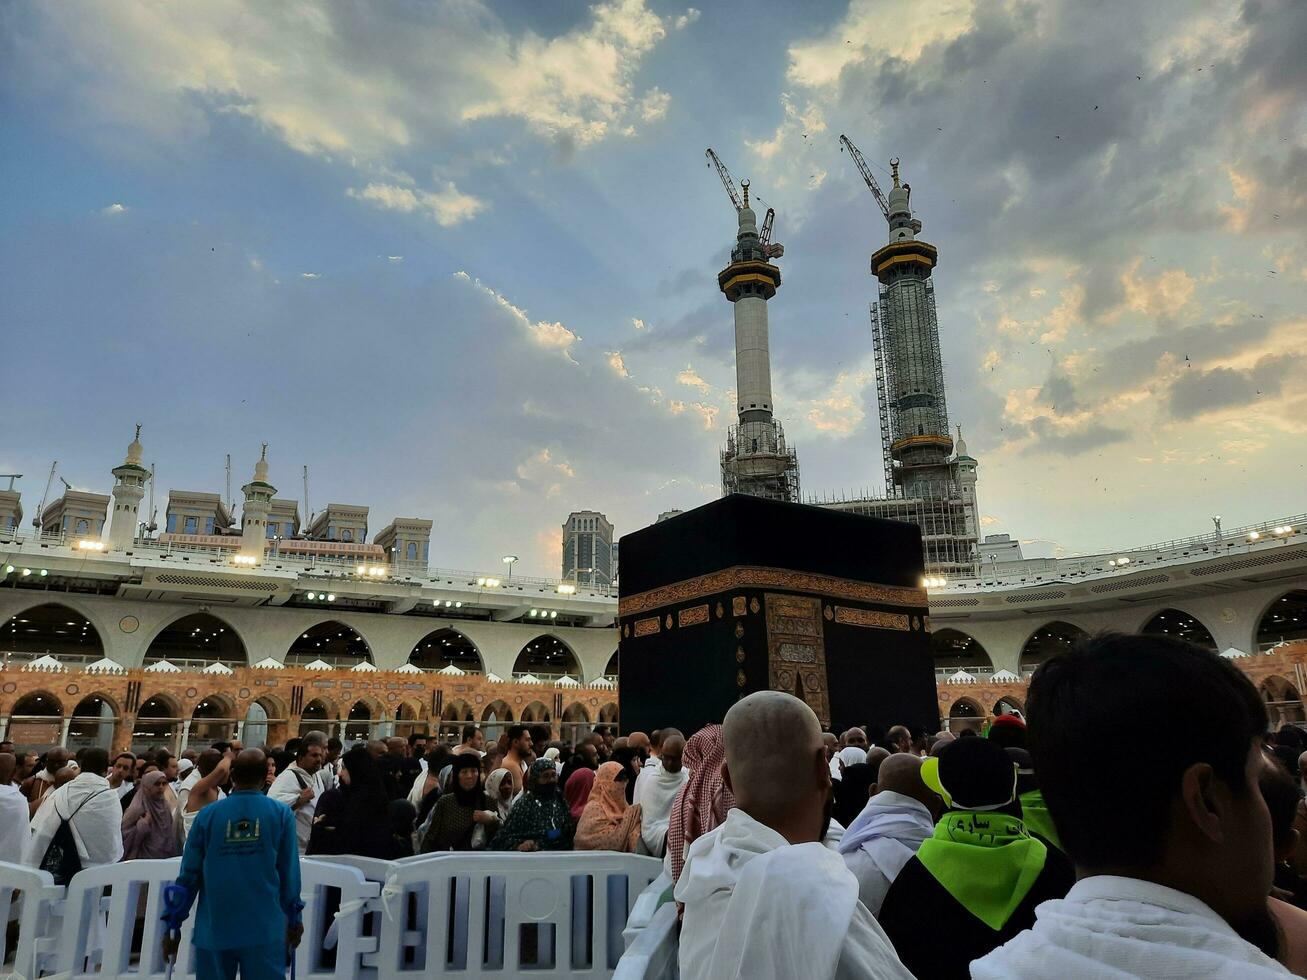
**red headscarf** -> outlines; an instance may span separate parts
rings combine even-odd
[[[569,777],[564,787],[563,792],[573,820],[579,820],[589,798],[595,779],[595,770],[584,767],[573,772]]]
[[[672,807],[667,838],[667,852],[670,857],[673,882],[678,880],[683,866],[686,852],[693,841],[712,830],[724,821],[728,810],[735,805],[734,796],[722,781],[722,766],[726,758],[722,725],[710,724],[696,732],[686,743],[682,761],[690,771],[690,777],[677,793]]]

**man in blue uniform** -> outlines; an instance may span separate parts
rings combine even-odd
[[[264,753],[256,748],[241,751],[230,769],[235,791],[225,799],[206,806],[197,815],[187,839],[177,884],[185,893],[168,924],[174,928],[184,920],[198,894],[199,902],[193,936],[197,980],[233,980],[238,974],[247,980],[285,977],[288,951],[297,946],[302,935],[299,862],[294,815],[286,805],[262,795],[267,769]],[[176,956],[178,937],[171,929],[162,943],[165,961]]]

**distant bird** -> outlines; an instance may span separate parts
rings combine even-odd
[[[1097,111],[1099,107],[1100,106],[1096,105],[1093,107],[1093,111]]]
[[[1142,80],[1142,76],[1136,75],[1137,80]]]

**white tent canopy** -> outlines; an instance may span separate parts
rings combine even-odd
[[[561,687],[566,687],[570,688],[582,686],[580,682],[569,675],[565,675],[556,681],[556,686]]]
[[[407,662],[394,669],[396,673],[421,674],[425,672],[419,667],[409,662]]]
[[[210,664],[203,668],[202,673],[208,674],[229,675],[235,674],[231,668],[220,662],[215,661],[214,663]]]
[[[145,672],[170,673],[181,673],[181,668],[166,660],[161,660],[144,668]]]
[[[449,676],[463,676],[467,672],[452,663],[436,671],[437,674]]]
[[[126,669],[120,664],[108,657],[103,657],[84,668],[87,673],[98,674],[121,674],[126,672]]]
[[[267,657],[260,660],[252,665],[252,669],[269,670],[277,670],[284,669],[285,664],[271,657]]]
[[[1016,674],[1005,669],[1000,669],[991,676],[992,682],[1007,683],[1020,682],[1020,677]]]
[[[332,670],[335,668],[332,665],[320,659],[316,659],[303,666],[305,670],[324,671]]]
[[[67,668],[58,660],[54,657],[48,654],[39,657],[25,664],[21,668],[22,671],[52,672],[66,672]]]
[[[951,684],[973,684],[977,683],[977,678],[973,675],[965,671],[960,669],[946,679],[946,683]]]
[[[377,672],[378,668],[369,661],[364,660],[349,669],[354,672]]]

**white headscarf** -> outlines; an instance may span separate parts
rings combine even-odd
[[[505,768],[497,768],[487,777],[485,785],[485,792],[495,804],[501,824],[507,817],[513,800],[504,801],[500,795],[501,785],[504,779],[509,778],[509,771]]]

